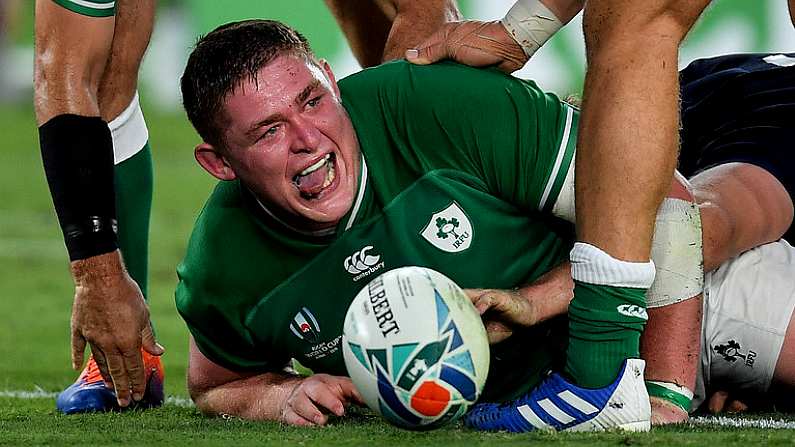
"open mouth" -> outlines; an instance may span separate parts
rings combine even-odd
[[[316,198],[333,183],[336,175],[335,170],[335,161],[336,157],[334,153],[330,153],[325,156],[293,177],[292,181],[298,190],[302,198],[307,199],[312,199]]]

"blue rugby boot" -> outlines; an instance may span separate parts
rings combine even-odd
[[[137,402],[133,401],[125,409],[119,406],[116,399],[115,391],[106,387],[94,358],[90,357],[84,370],[75,382],[58,395],[56,402],[56,409],[65,414],[97,412],[120,411],[130,409],[142,409],[162,406],[164,399],[164,372],[160,358],[142,350],[146,372],[147,386],[142,400]]]
[[[466,426],[480,430],[493,431],[525,432],[537,430],[602,431],[612,429],[621,429],[629,431],[648,431],[650,427],[650,403],[643,376],[645,361],[638,359],[629,359],[624,362],[616,380],[606,387],[598,389],[584,389],[570,383],[557,373],[551,375],[533,390],[526,395],[512,402],[504,404],[484,403],[475,405],[465,417]]]

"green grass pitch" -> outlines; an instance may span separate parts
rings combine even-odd
[[[130,445],[322,445],[485,445],[711,445],[792,444],[795,437],[793,415],[776,416],[781,422],[772,422],[763,415],[724,420],[721,426],[702,419],[700,424],[658,429],[648,434],[561,434],[547,433],[520,435],[478,433],[454,426],[427,433],[415,433],[393,428],[367,412],[355,410],[350,417],[333,421],[330,427],[309,429],[285,427],[275,423],[259,423],[202,417],[190,404],[185,387],[185,369],[187,354],[187,333],[174,308],[175,265],[181,258],[194,217],[214,183],[194,162],[191,150],[197,139],[182,115],[147,114],[155,163],[155,192],[151,234],[150,305],[159,340],[168,349],[165,355],[167,403],[162,409],[118,414],[101,414],[65,417],[54,412],[54,395],[77,377],[69,366],[69,318],[73,291],[65,253],[41,167],[35,123],[31,109],[0,107],[0,193],[0,314],[4,323],[0,324],[0,445],[97,445],[122,443]]]

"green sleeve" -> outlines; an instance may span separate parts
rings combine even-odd
[[[544,93],[531,81],[520,80],[492,69],[477,69],[449,62],[425,66],[416,66],[403,62],[395,62],[346,78],[341,84],[343,97],[363,144],[384,144],[399,152],[410,168],[420,172],[443,168],[457,169],[481,178],[493,194],[523,209],[542,210],[550,208],[557,194],[552,186],[560,175],[555,166],[566,168],[574,152],[571,109],[554,95]],[[386,141],[376,142],[379,138],[379,132],[385,135]],[[380,121],[381,129],[373,121]]]
[[[194,338],[199,349],[207,358],[220,365],[235,371],[264,371],[281,369],[289,360],[270,347],[257,344],[253,339],[245,323],[246,317],[251,308],[270,287],[262,282],[268,279],[264,273],[275,269],[262,269],[263,262],[254,253],[266,251],[256,243],[248,224],[250,220],[241,209],[238,190],[236,182],[221,182],[216,188],[198,218],[189,242],[185,257],[177,269],[179,281],[175,294],[176,307]],[[230,239],[229,234],[237,235]]]
[[[185,275],[180,274],[181,279],[176,292],[177,308],[202,354],[213,362],[233,371],[265,371],[282,369],[289,359],[274,359],[266,358],[261,351],[257,351],[239,324],[235,324],[233,319],[229,319],[227,309],[214,309],[204,304],[214,302],[222,302],[226,297],[218,296],[214,298],[205,293],[200,297],[196,296],[198,291],[194,290],[190,282],[181,278]],[[184,263],[179,266],[178,273],[184,273],[186,267]]]

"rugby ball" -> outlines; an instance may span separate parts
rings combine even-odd
[[[461,417],[482,393],[489,367],[489,347],[486,333],[479,314],[459,286],[441,273],[423,267],[402,267],[387,272],[375,278],[356,295],[346,314],[342,339],[344,360],[350,377],[369,407],[391,423],[409,429],[428,429],[437,427]]]

